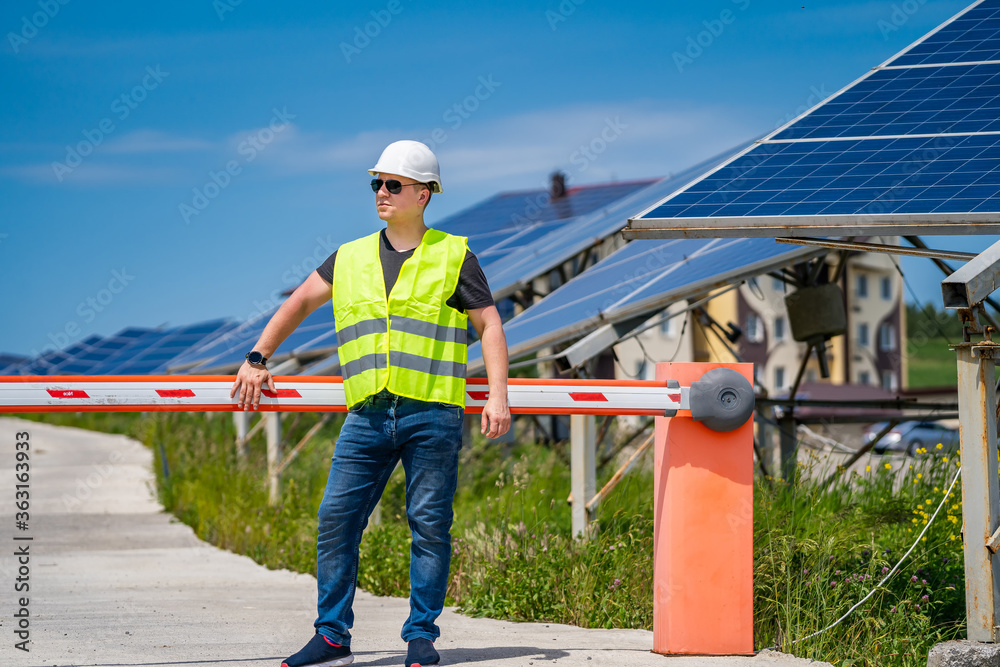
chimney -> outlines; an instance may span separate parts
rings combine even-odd
[[[564,198],[566,194],[565,174],[560,171],[556,171],[551,174],[550,181],[550,200],[556,200]]]

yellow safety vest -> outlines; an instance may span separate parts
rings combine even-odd
[[[429,228],[411,257],[404,261],[395,285],[387,297],[379,254],[380,232],[342,245],[338,250],[334,269],[333,300],[339,354],[348,408],[385,388],[394,394],[425,401],[447,403],[464,407],[467,352],[467,314],[448,306],[446,301],[455,291],[467,250],[467,239]]]

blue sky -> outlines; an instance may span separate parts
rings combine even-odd
[[[242,0],[157,3],[9,0],[0,10],[0,235],[0,351],[30,354],[95,333],[106,335],[130,325],[186,324],[214,317],[254,317],[316,267],[338,244],[379,228],[366,172],[386,144],[401,137],[425,140],[440,156],[444,190],[427,209],[428,224],[503,190],[543,187],[551,170],[563,169],[573,184],[667,175],[772,129],[881,63],[968,4],[943,0],[796,3],[759,0],[707,0],[696,3],[615,3],[599,0],[481,3],[391,1],[282,3]],[[939,278],[928,260],[904,260],[903,267],[920,298],[940,304]],[[619,137],[591,162],[573,157],[610,122],[622,127]],[[927,238],[932,246],[977,250],[993,241],[985,237]]]

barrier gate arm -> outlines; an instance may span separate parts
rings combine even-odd
[[[512,414],[562,414],[674,416],[679,410],[690,411],[692,417],[717,431],[728,431],[739,427],[751,417],[754,406],[753,388],[746,378],[732,370],[719,368],[706,373],[689,387],[682,387],[675,381],[639,381],[512,378],[508,383],[508,402]],[[0,413],[55,412],[237,411],[236,399],[229,396],[236,376],[133,375],[129,376],[0,376]],[[258,411],[285,412],[347,412],[345,396],[341,377],[276,376],[274,380],[276,392],[263,389]],[[475,378],[467,380],[466,412],[481,413],[489,395],[487,379]]]

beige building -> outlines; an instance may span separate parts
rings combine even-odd
[[[697,311],[676,317],[661,327],[653,327],[635,339],[616,345],[616,378],[623,379],[639,375],[651,379],[653,360],[733,362],[739,357],[754,364],[758,388],[773,394],[787,391],[793,384],[808,345],[794,340],[785,303],[785,294],[796,289],[774,274],[760,276],[714,298],[705,306],[703,314]],[[830,383],[877,386],[890,391],[902,390],[905,377],[905,306],[901,276],[890,254],[857,252],[850,255],[838,282],[845,300],[846,335],[833,337],[826,346]],[[809,382],[822,381],[817,355],[811,354],[802,381]],[[835,275],[838,254],[832,252],[827,258],[821,282]],[[868,240],[875,243],[898,244],[898,237],[876,237]],[[674,304],[672,311],[682,310],[686,304]],[[742,334],[733,335],[737,327]]]

